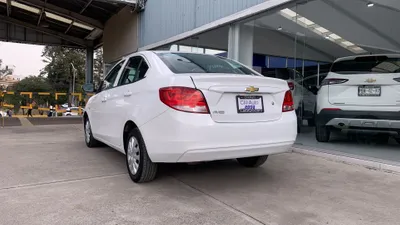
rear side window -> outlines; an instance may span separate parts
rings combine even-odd
[[[339,61],[334,63],[331,68],[331,72],[342,74],[350,74],[373,73],[400,73],[400,58],[392,58],[385,56],[365,56],[363,57],[356,57],[356,59]]]
[[[160,58],[169,68],[173,72],[177,74],[190,73],[228,73],[233,74],[254,75],[258,75],[242,65],[236,62],[219,56],[211,55],[207,55],[188,53],[156,53]]]

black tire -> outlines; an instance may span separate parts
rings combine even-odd
[[[400,137],[393,137],[394,140],[399,144],[400,144]]]
[[[297,118],[297,132],[298,134],[301,133],[302,127],[302,123],[303,121],[299,118]]]
[[[315,129],[316,140],[319,142],[328,142],[330,138],[330,134],[331,132],[328,126],[321,125],[317,125]]]
[[[307,120],[309,128],[310,127],[315,127],[315,118],[312,118]]]
[[[376,144],[388,144],[390,137],[390,136],[391,135],[382,133],[377,135],[376,136]]]
[[[158,165],[155,163],[153,163],[148,155],[145,143],[139,130],[135,128],[129,133],[125,142],[126,160],[126,164],[129,175],[133,182],[138,183],[142,183],[151,181],[155,179],[157,173]],[[138,166],[136,174],[131,170],[130,165],[128,158],[128,150],[129,140],[133,138],[137,140],[137,144],[135,141],[134,145],[139,147],[139,156],[138,154],[139,159]]]
[[[245,167],[252,168],[258,167],[264,164],[266,161],[268,157],[268,155],[266,155],[264,156],[249,157],[245,158],[237,158],[238,163],[243,166]]]
[[[87,147],[91,148],[98,147],[102,145],[102,143],[95,139],[93,136],[89,119],[87,117],[84,121],[84,126],[85,142],[87,146]],[[88,125],[89,133],[88,133],[87,129],[86,131]]]

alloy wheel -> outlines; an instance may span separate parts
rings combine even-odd
[[[130,171],[133,175],[137,173],[139,168],[140,162],[140,147],[138,142],[136,138],[135,137],[131,137],[129,140],[127,148],[127,156],[128,164]]]
[[[91,129],[89,120],[87,120],[85,126],[85,139],[86,143],[89,143],[90,142],[91,134]]]

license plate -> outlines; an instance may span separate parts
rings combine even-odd
[[[262,96],[238,96],[236,97],[237,101],[237,112],[240,113],[263,113],[264,111],[263,100]]]
[[[379,86],[359,86],[358,89],[358,95],[361,96],[381,96],[381,87]]]

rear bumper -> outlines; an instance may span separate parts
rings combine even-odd
[[[266,155],[275,154],[289,151],[297,136],[297,120],[294,112],[283,113],[281,119],[271,122],[239,123],[217,123],[213,121],[210,115],[185,113],[172,110],[171,109],[139,128],[145,141],[149,156],[153,162],[185,162],[208,161]]]
[[[326,110],[322,109],[316,117],[316,125],[324,125],[331,126],[343,129],[349,129],[356,128],[374,130],[393,130],[397,131],[400,130],[400,112],[396,111],[357,111],[335,110]]]

